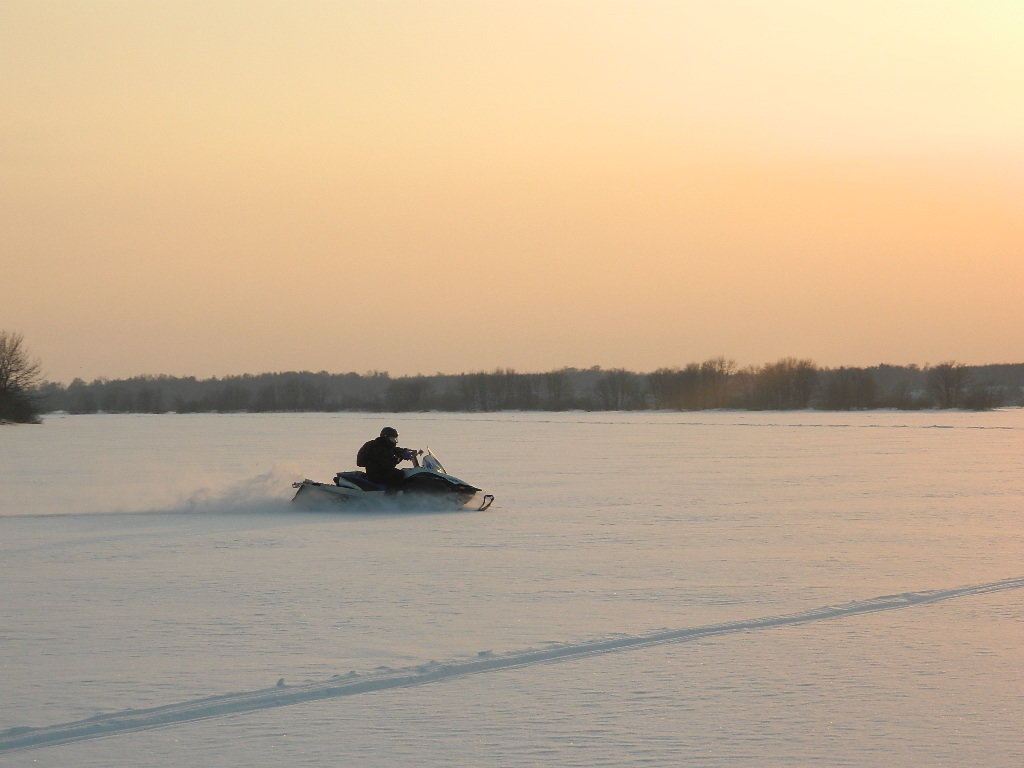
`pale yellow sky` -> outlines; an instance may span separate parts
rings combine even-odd
[[[0,329],[19,331],[52,380],[158,374],[208,376],[283,370],[390,371],[393,375],[514,368],[524,372],[596,365],[646,371],[724,355],[745,366],[797,355],[827,365],[1024,362],[1019,328],[1024,286],[1024,4],[1014,0],[763,0],[343,0],[6,1],[0,7],[0,233]]]

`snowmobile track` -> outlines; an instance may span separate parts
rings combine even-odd
[[[910,592],[821,607],[801,612],[700,626],[665,630],[637,636],[617,636],[613,638],[498,654],[482,651],[475,659],[435,662],[399,670],[386,670],[365,675],[353,673],[319,682],[289,686],[280,681],[272,688],[207,697],[149,709],[132,709],[104,714],[82,720],[39,727],[19,727],[0,732],[0,754],[132,733],[137,731],[315,701],[351,696],[367,692],[423,685],[481,673],[565,661],[640,648],[793,625],[840,619],[883,611],[904,609],[952,599],[1024,588],[1024,576],[949,589]]]

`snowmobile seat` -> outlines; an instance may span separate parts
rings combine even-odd
[[[348,471],[338,473],[335,477],[335,484],[338,485],[338,479],[344,479],[356,485],[365,491],[379,491],[386,490],[388,486],[371,481],[367,476],[365,472],[359,471]]]

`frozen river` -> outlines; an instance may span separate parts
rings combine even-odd
[[[0,427],[0,572],[2,576],[0,766],[273,767],[355,765],[367,768],[522,766],[1014,766],[1024,762],[1024,410],[994,412],[357,414],[50,416],[42,426]],[[401,445],[432,448],[451,472],[497,495],[493,508],[482,513],[315,513],[290,509],[290,482],[353,468],[355,449],[387,423],[399,428]]]

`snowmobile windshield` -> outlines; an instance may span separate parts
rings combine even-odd
[[[425,469],[443,474],[447,474],[444,468],[436,457],[428,450],[424,455],[421,461],[421,466]]]

